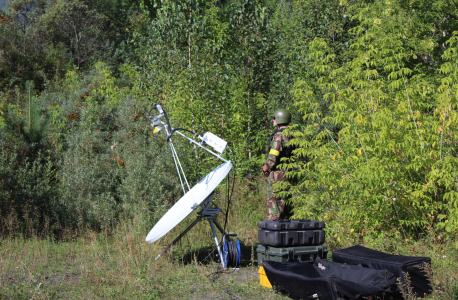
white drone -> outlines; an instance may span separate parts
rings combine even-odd
[[[240,266],[240,245],[238,239],[230,248],[225,237],[236,236],[235,234],[226,234],[223,228],[215,219],[221,210],[215,204],[211,207],[215,189],[227,175],[232,167],[231,161],[228,161],[221,157],[228,143],[210,132],[206,132],[203,137],[197,136],[201,140],[200,144],[179,131],[185,131],[192,132],[182,128],[171,128],[167,115],[160,105],[155,104],[160,114],[154,117],[150,115],[152,108],[148,113],[148,117],[151,121],[151,125],[153,128],[153,133],[157,133],[165,129],[172,154],[184,194],[182,198],[174,204],[172,208],[158,221],[145,238],[146,242],[152,243],[158,240],[200,206],[203,209],[199,212],[195,221],[187,228],[161,253],[156,258],[156,260],[184,236],[191,228],[204,219],[208,220],[213,233],[214,239],[223,268],[225,268],[229,265]],[[207,151],[224,162],[212,171],[201,180],[191,189],[189,185],[172,141],[172,133],[176,133],[185,138],[195,145]],[[219,243],[214,224],[223,235],[222,243]],[[203,145],[209,145],[218,153],[215,153]],[[233,248],[237,248],[238,253],[229,253]],[[183,178],[189,191],[186,191],[183,180]],[[160,120],[163,116],[166,122]]]

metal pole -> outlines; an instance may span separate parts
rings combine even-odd
[[[219,224],[217,220],[214,220],[214,222],[216,226],[223,235],[227,235],[226,234],[224,230],[220,224]]]
[[[175,156],[173,151],[173,147],[171,141],[169,144],[172,152],[172,156],[177,170],[178,176],[179,174],[179,178],[184,194],[186,194],[186,193],[182,180],[180,172],[178,168],[178,167]]]
[[[186,183],[188,187],[188,190],[191,190],[186,177],[182,167],[179,159],[175,149],[172,143],[171,146],[174,149],[172,150],[177,158],[178,164],[180,168]],[[171,142],[171,139],[170,140]]]
[[[201,218],[203,217],[199,216],[193,222],[193,223],[186,228],[174,241],[167,246],[167,248],[162,251],[155,259],[156,260],[163,254],[167,251],[177,242],[190,230],[199,222],[203,219]]]
[[[223,259],[222,253],[220,247],[216,233],[213,222],[213,218],[211,217],[207,217],[208,222],[209,221],[214,237],[215,243],[217,246],[217,248],[221,263],[223,268],[226,269],[225,263]]]
[[[218,158],[224,161],[225,162],[229,162],[223,158],[219,155],[213,152],[207,148],[196,142],[185,135],[178,131],[174,131],[183,137],[187,139],[194,144],[200,147],[213,155]]]
[[[172,142],[171,137],[169,140],[169,145],[171,149],[172,155],[177,171],[179,178],[184,194],[186,194],[186,193],[183,182],[182,181],[180,172],[178,168],[177,162],[175,161],[179,158],[174,156],[177,154],[174,151],[173,143]],[[167,126],[164,126],[166,131],[167,137],[169,134]],[[188,187],[189,189],[189,186]]]

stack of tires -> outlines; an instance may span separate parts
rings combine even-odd
[[[263,260],[266,260],[285,263],[288,262],[312,262],[318,257],[322,259],[327,259],[328,248],[323,244],[325,241],[325,223],[317,220],[277,220],[275,221],[260,221],[258,224],[258,236],[259,244],[257,248],[258,265],[262,265]]]

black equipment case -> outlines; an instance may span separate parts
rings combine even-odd
[[[279,219],[281,220],[269,221],[262,221],[258,222],[258,228],[263,229],[276,231],[283,230],[308,230],[321,229],[325,228],[325,223],[320,221],[314,220],[287,220]]]
[[[395,282],[396,278],[392,273],[386,270],[380,270],[370,269],[358,266],[348,265],[322,260],[318,257],[314,263],[283,263],[271,261],[263,261],[263,267],[269,281],[276,290],[285,294],[294,299],[311,299],[318,298],[321,300],[336,300],[344,297],[347,299],[355,299],[362,296],[377,295],[382,296],[383,292],[388,291]]]
[[[278,220],[274,221],[261,221],[257,224],[260,229],[258,232],[258,239],[260,244],[268,246],[280,247],[291,246],[307,246],[320,245],[325,242],[325,232],[322,230],[325,226],[326,223],[314,220]]]
[[[325,241],[325,232],[322,230],[294,231],[280,231],[258,230],[258,239],[260,244],[272,246],[276,247],[295,246],[310,246],[323,244]]]
[[[285,263],[290,262],[312,262],[317,258],[327,259],[328,250],[327,247],[323,245],[311,246],[287,247],[282,247],[280,248],[276,247],[266,246],[259,244],[256,249],[258,260],[258,265],[262,265],[264,260],[268,260]]]
[[[333,251],[332,255],[332,259],[334,262],[345,263],[349,265],[360,265],[364,267],[381,270],[381,269],[385,269],[393,273],[396,277],[400,277],[403,284],[405,281],[405,274],[409,274],[412,289],[415,294],[420,297],[424,297],[424,295],[430,293],[430,285],[425,273],[422,269],[426,264],[431,264],[431,259],[427,257],[420,257],[393,255],[374,250],[358,245],[349,248]]]

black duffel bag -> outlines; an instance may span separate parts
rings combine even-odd
[[[391,273],[385,270],[379,270],[364,268],[359,266],[347,265],[328,261],[317,258],[314,263],[283,263],[263,260],[263,266],[268,279],[275,289],[293,299],[312,299],[317,298],[321,300],[336,300],[343,297],[347,299],[356,299],[362,296],[377,295],[382,296],[385,291],[389,291],[391,286],[395,283],[396,277]]]
[[[348,248],[335,251],[332,254],[332,259],[334,262],[345,263],[351,265],[360,265],[364,267],[375,269],[385,269],[393,273],[396,277],[400,277],[402,283],[405,283],[405,275],[409,273],[410,283],[413,293],[420,297],[424,297],[424,295],[430,293],[430,285],[423,268],[427,264],[431,264],[431,259],[427,257],[420,257],[393,255],[371,249],[358,245]]]

